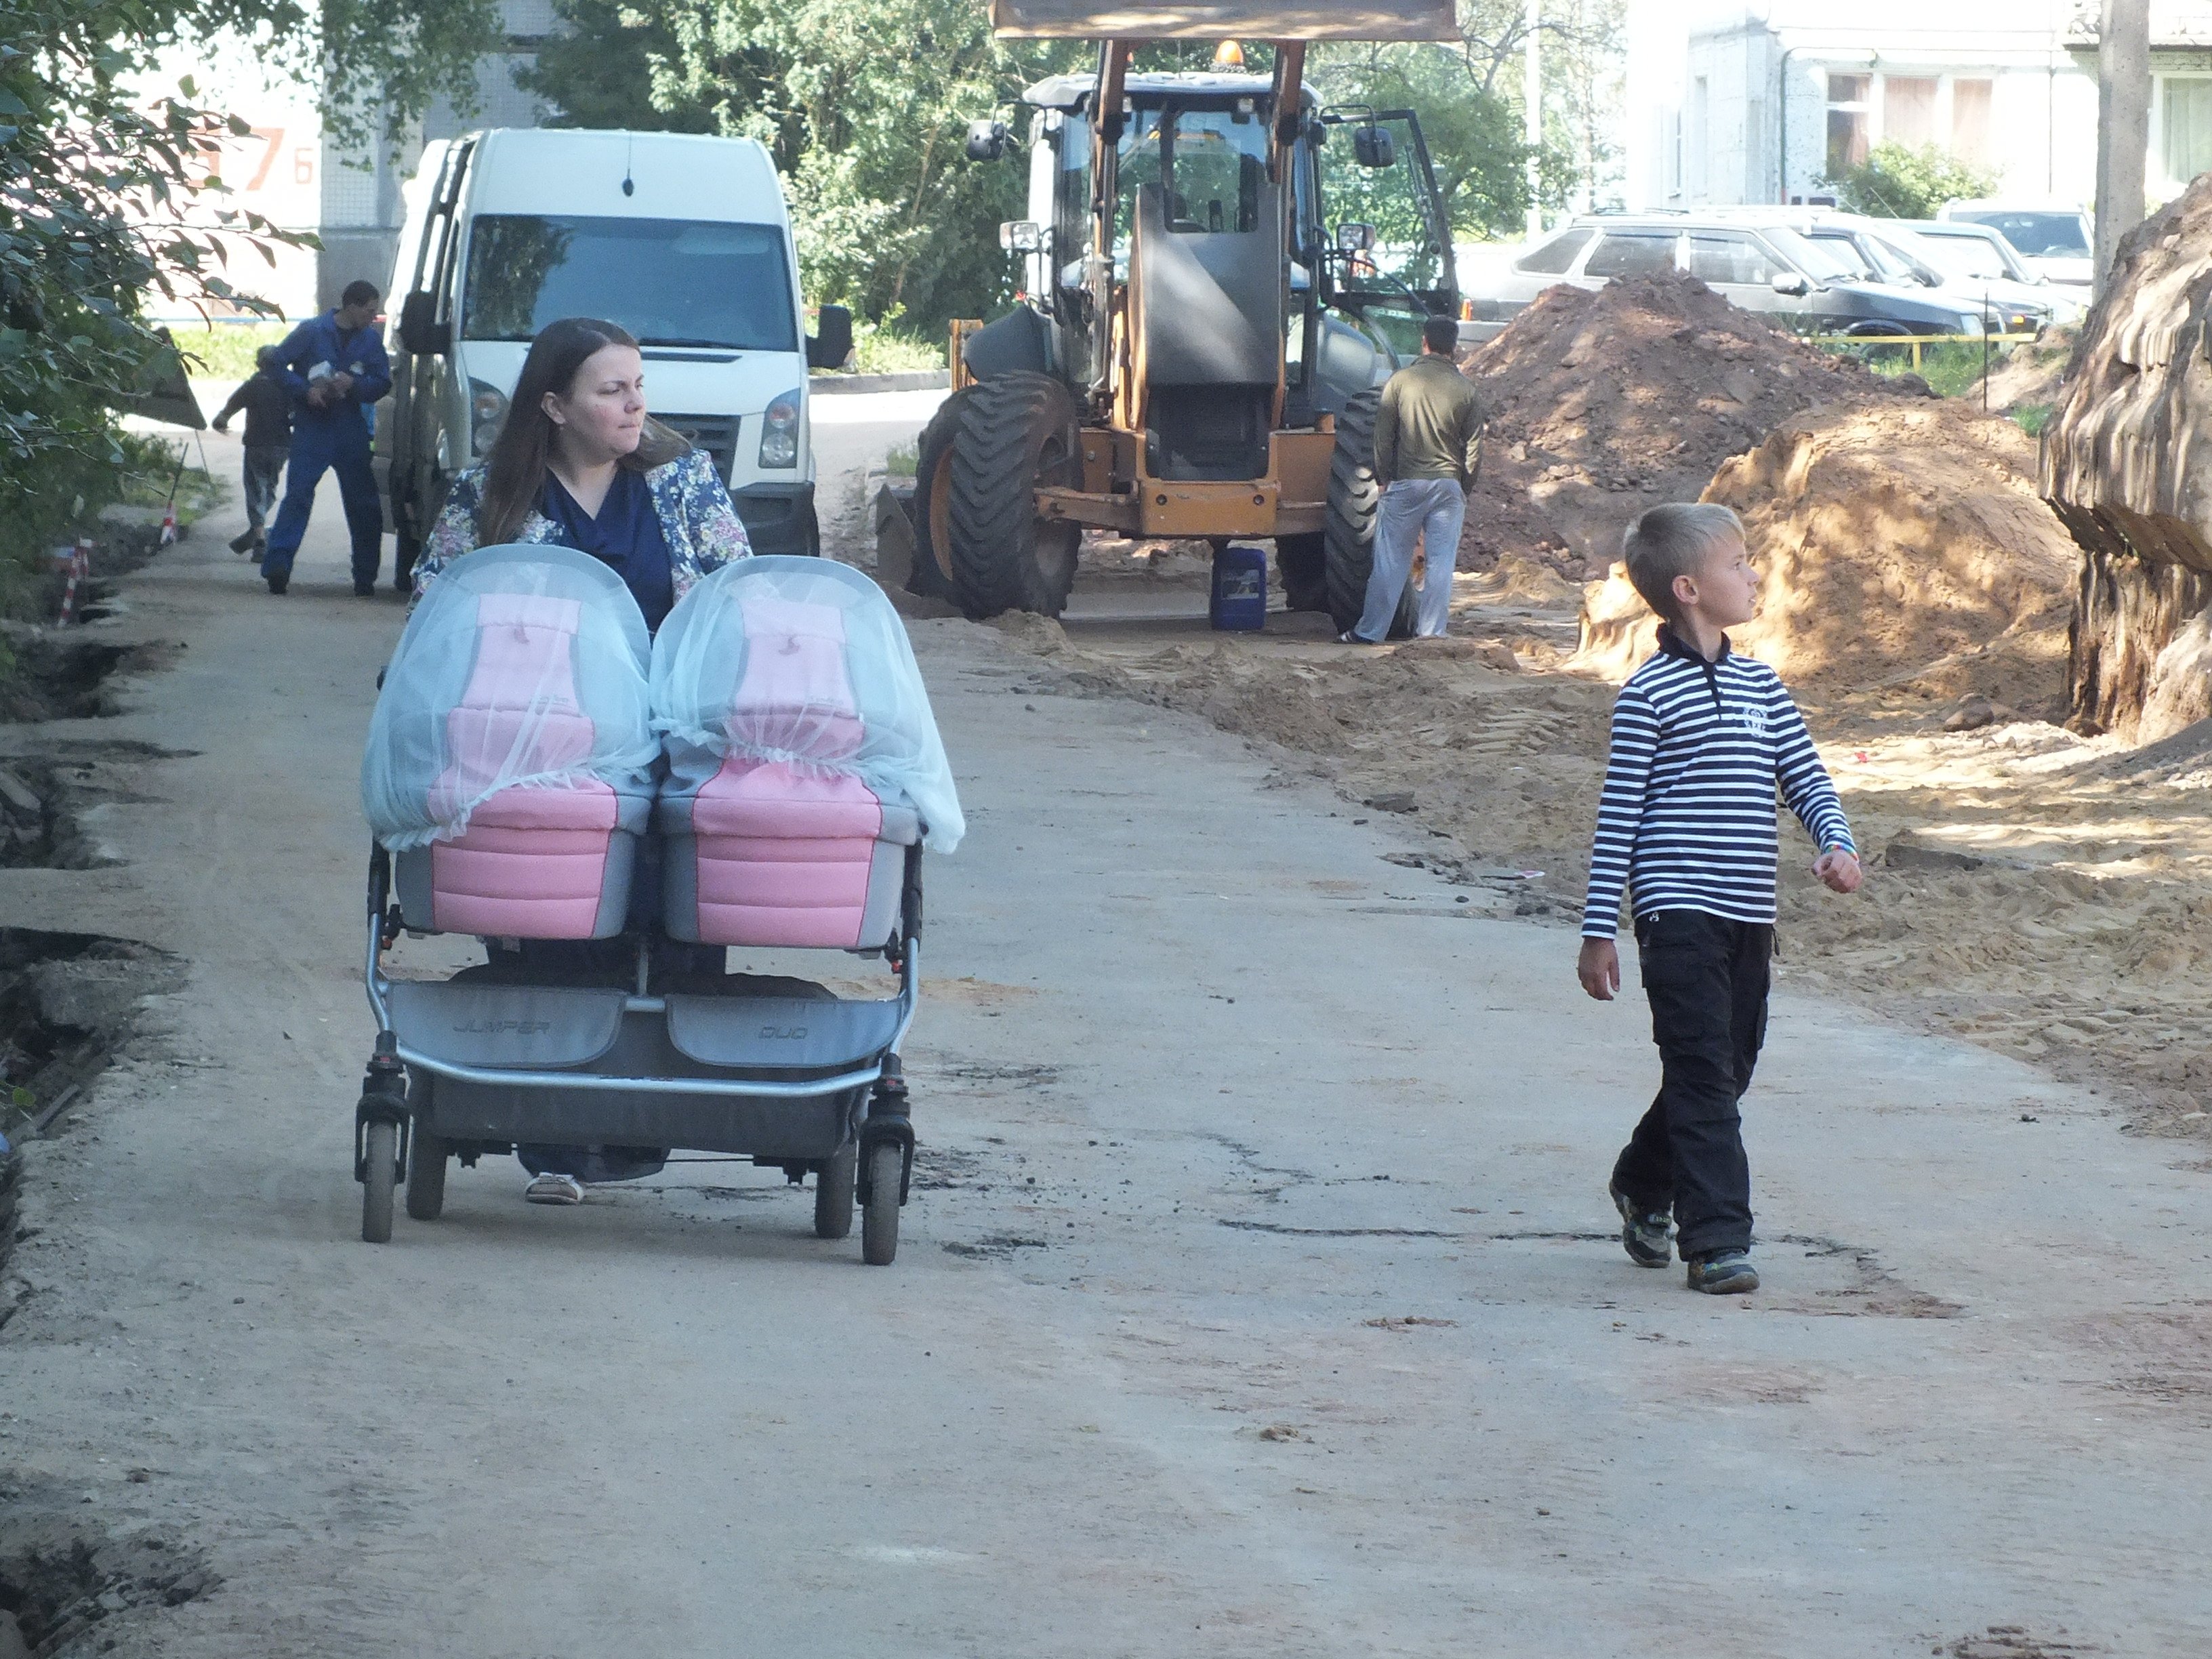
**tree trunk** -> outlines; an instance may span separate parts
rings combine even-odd
[[[2152,82],[2149,56],[2148,0],[2104,0],[2098,59],[2100,88],[2097,179],[2094,252],[2096,293],[2105,293],[2122,238],[2142,221],[2145,204],[2145,176]]]

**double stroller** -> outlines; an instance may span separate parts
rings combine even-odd
[[[448,1163],[546,1146],[650,1160],[675,1150],[747,1158],[816,1184],[814,1227],[824,1239],[848,1237],[858,1200],[866,1261],[892,1261],[915,1146],[899,1049],[917,1005],[923,847],[950,851],[964,828],[942,744],[902,624],[875,584],[852,568],[811,557],[755,557],[716,570],[685,594],[653,641],[620,577],[591,556],[554,545],[508,545],[477,550],[440,575],[410,620],[383,681],[362,768],[363,803],[374,836],[368,886],[367,987],[379,1030],[356,1117],[355,1163],[368,1242],[389,1239],[395,1189],[420,1221],[441,1214]],[[808,980],[726,972],[732,946],[836,951],[882,958],[896,978],[895,997],[841,999]],[[490,960],[443,979],[391,977],[385,960],[404,933],[477,935]]]

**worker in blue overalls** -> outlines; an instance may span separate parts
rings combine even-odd
[[[326,470],[336,470],[350,536],[354,592],[372,596],[380,562],[382,516],[372,469],[369,409],[391,389],[391,373],[385,348],[374,325],[381,296],[374,283],[356,280],[344,289],[336,310],[300,324],[277,349],[280,370],[293,399],[294,422],[288,465],[288,487],[261,562],[261,571],[274,595],[285,592],[296,552],[306,530],[318,483]]]

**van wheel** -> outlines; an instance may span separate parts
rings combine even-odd
[[[1044,374],[1024,370],[979,383],[961,410],[949,469],[951,564],[962,606],[976,619],[1017,610],[1056,617],[1063,611],[1074,576],[1081,526],[1071,522],[1047,522],[1037,516],[1034,493],[1040,485],[1079,483],[1081,465],[1078,412],[1073,396],[1061,382]]]
[[[1333,621],[1340,632],[1355,627],[1364,608],[1367,586],[1371,573],[1382,491],[1373,471],[1374,429],[1381,397],[1379,388],[1358,392],[1338,416],[1328,494],[1324,539],[1326,597]],[[1411,638],[1414,624],[1414,598],[1409,580],[1386,635],[1390,639]]]
[[[912,500],[914,555],[906,588],[915,593],[957,603],[950,550],[951,471],[953,447],[963,414],[976,389],[972,385],[953,392],[940,405],[918,439],[915,489]]]

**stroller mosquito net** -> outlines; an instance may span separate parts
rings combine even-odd
[[[885,802],[904,802],[921,817],[925,846],[934,852],[951,852],[964,834],[964,818],[924,684],[899,616],[881,590],[860,572],[823,558],[760,556],[729,564],[700,581],[672,612],[655,641],[652,665],[653,721],[668,754],[672,774],[664,793],[694,791],[730,757],[787,765],[796,773],[856,776]],[[763,650],[778,653],[774,665],[750,660]]]
[[[361,775],[364,810],[376,839],[394,853],[461,836],[476,809],[506,788],[613,790],[619,796],[649,799],[659,750],[648,720],[648,636],[642,616],[617,574],[587,555],[559,546],[514,544],[479,550],[454,562],[428,591],[408,623],[390,664],[372,720]]]

